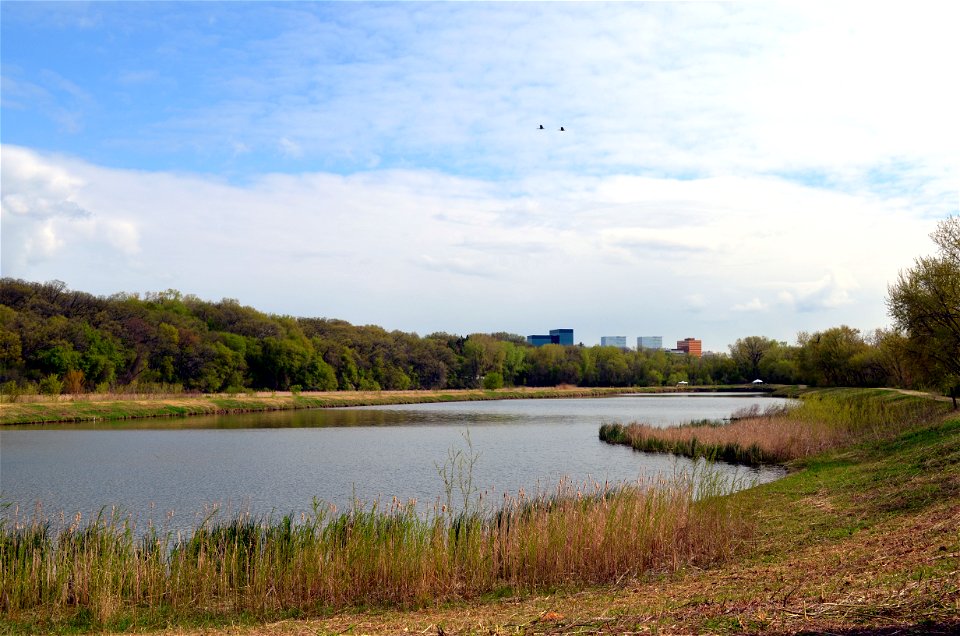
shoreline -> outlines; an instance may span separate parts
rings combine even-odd
[[[535,388],[523,387],[493,390],[471,389],[408,391],[368,391],[303,392],[295,394],[288,392],[256,392],[237,394],[170,394],[159,396],[136,394],[86,394],[53,396],[32,396],[26,401],[0,403],[0,426],[106,421],[166,417],[184,417],[204,415],[224,415],[272,411],[430,403],[522,399],[547,399],[586,398],[643,393],[658,394],[715,392],[772,393],[778,388],[773,386],[755,387],[734,386],[677,387],[565,387]]]

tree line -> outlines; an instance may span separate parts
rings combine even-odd
[[[0,279],[0,380],[6,393],[26,392],[67,393],[132,391],[143,392],[239,392],[252,389],[281,390],[388,390],[571,385],[590,386],[672,386],[683,380],[692,385],[749,383],[757,378],[769,383],[827,386],[884,386],[937,389],[955,395],[960,387],[960,220],[952,216],[940,224],[933,237],[940,250],[938,256],[919,259],[889,289],[888,305],[895,326],[866,333],[845,325],[811,333],[801,332],[793,344],[760,336],[741,337],[725,352],[698,358],[661,351],[557,345],[529,346],[523,336],[506,333],[458,335],[437,332],[425,336],[373,326],[357,326],[341,320],[270,315],[228,298],[214,303],[173,290],[142,295],[123,293],[105,297],[68,289],[64,283]]]

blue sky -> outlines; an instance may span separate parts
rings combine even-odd
[[[409,331],[538,333],[570,326],[587,345],[604,335],[701,337],[706,349],[722,350],[737,337],[760,334],[793,342],[797,333],[846,324],[866,330],[886,325],[885,286],[917,256],[932,251],[927,235],[941,218],[958,213],[959,88],[954,78],[960,46],[954,32],[960,11],[944,3],[625,3],[1,3],[2,274],[33,280],[61,279],[73,288],[100,294],[176,289],[214,300],[227,296],[273,313],[337,318]]]

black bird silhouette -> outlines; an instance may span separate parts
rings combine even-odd
[[[562,125],[559,129],[559,131],[565,131],[565,129]]]
[[[543,130],[545,129],[543,125],[541,123],[539,126],[539,130]]]

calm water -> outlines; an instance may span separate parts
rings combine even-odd
[[[564,476],[579,484],[587,480],[619,482],[690,467],[688,460],[641,453],[599,442],[598,429],[602,423],[642,421],[662,426],[702,418],[720,419],[754,403],[768,406],[780,400],[761,396],[671,394],[585,399],[499,401],[295,411],[229,416],[141,420],[130,423],[5,429],[0,433],[0,501],[18,506],[21,514],[41,503],[46,514],[89,514],[114,505],[143,521],[150,519],[174,529],[190,529],[212,504],[229,511],[247,510],[259,515],[309,512],[314,498],[344,508],[356,497],[364,501],[416,498],[424,510],[433,505],[444,490],[435,465],[444,463],[450,449],[465,448],[464,434],[467,430],[478,458],[474,471],[475,485],[493,496],[550,489]],[[725,467],[752,480],[767,481],[783,474],[775,467],[756,470]]]

